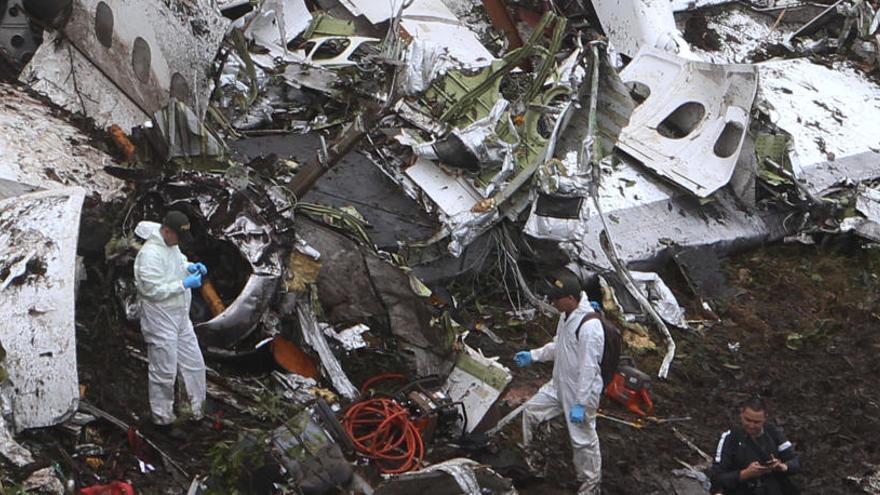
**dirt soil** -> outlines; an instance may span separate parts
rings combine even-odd
[[[600,419],[598,427],[602,444],[604,489],[607,494],[674,493],[671,470],[702,463],[701,457],[672,432],[673,427],[706,453],[713,454],[720,434],[735,420],[735,404],[757,392],[769,400],[772,418],[782,427],[801,455],[805,471],[800,477],[804,492],[830,494],[861,493],[846,477],[864,475],[880,462],[876,441],[880,426],[880,358],[880,254],[876,250],[775,246],[725,260],[724,267],[737,297],[713,304],[722,321],[692,332],[674,331],[678,349],[668,380],[654,382],[653,396],[659,417],[691,416],[691,421],[649,426],[641,430]],[[148,410],[146,402],[146,365],[126,352],[126,346],[142,347],[137,331],[120,321],[106,275],[92,269],[80,295],[78,338],[79,367],[86,400],[131,424],[143,424]],[[155,458],[156,472],[141,474],[127,433],[101,421],[75,436],[60,427],[31,432],[22,438],[45,464],[57,462],[61,470],[81,480],[131,479],[140,493],[181,493],[189,479],[173,475]],[[260,420],[219,403],[223,421],[208,421],[193,429],[187,441],[179,442],[153,435],[153,439],[192,475],[208,473],[222,449],[238,439],[243,429],[259,429]],[[512,356],[515,351],[538,346],[550,338],[554,322],[539,318],[522,324],[504,314],[511,308],[487,303],[470,297],[471,315],[489,315],[483,322],[506,341],[499,345],[476,332],[467,342],[479,345],[487,355],[499,355],[513,370]],[[517,482],[521,494],[573,493],[574,484],[565,432],[557,426],[544,446],[551,476]],[[540,365],[517,371],[507,399],[523,401],[550,376],[551,366]],[[702,314],[700,305],[672,267],[663,274],[692,319]],[[495,451],[518,457],[519,421],[504,430]],[[66,459],[58,451],[75,452],[75,446],[87,443],[102,445],[104,454],[89,462],[86,456]],[[655,351],[637,357],[639,367],[654,375],[662,355]],[[25,474],[21,472],[0,469],[4,482],[20,482]],[[604,402],[602,408],[610,415],[629,417],[620,407]],[[244,404],[279,414],[278,405],[252,404],[239,395]],[[223,368],[222,373],[243,373]]]

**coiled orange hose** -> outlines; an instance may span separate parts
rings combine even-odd
[[[398,474],[417,469],[421,464],[424,454],[424,443],[418,428],[410,419],[410,412],[394,400],[386,398],[374,398],[359,402],[351,406],[343,417],[342,424],[358,451],[367,457],[376,461],[381,472],[385,474]]]

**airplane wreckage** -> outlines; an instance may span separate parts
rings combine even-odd
[[[378,493],[410,493],[432,483],[447,483],[465,493],[516,493],[509,479],[467,458],[448,459],[421,468],[421,449],[403,467],[358,449],[337,421],[337,413],[364,397],[369,387],[351,378],[352,351],[394,380],[418,378],[400,393],[436,427],[424,440],[440,444],[474,432],[497,431],[497,403],[511,381],[511,370],[466,343],[466,328],[455,320],[456,299],[443,287],[502,261],[514,290],[523,296],[517,316],[554,311],[531,290],[530,275],[546,266],[567,266],[588,285],[601,286],[624,324],[654,328],[664,358],[656,375],[664,379],[676,362],[672,330],[688,328],[683,310],[655,270],[672,259],[708,309],[717,257],[776,241],[811,243],[813,236],[848,233],[870,243],[880,239],[880,10],[866,0],[841,0],[829,5],[782,0],[657,2],[453,0],[368,1],[352,0],[143,0],[1,0],[0,57],[7,82],[0,85],[0,297],[4,323],[0,332],[0,453],[12,466],[29,466],[35,459],[14,437],[24,430],[100,419],[127,424],[83,400],[77,373],[77,336],[91,325],[76,315],[80,286],[96,259],[111,268],[112,310],[136,327],[138,307],[132,277],[133,258],[145,237],[134,226],[178,209],[193,219],[193,256],[212,267],[211,282],[194,295],[192,318],[206,359],[221,366],[270,358],[274,385],[304,412],[274,428],[269,441],[284,478],[307,493],[324,493],[337,486]],[[60,477],[44,469],[31,476],[46,490],[64,488]],[[389,474],[377,483],[362,476],[360,458]],[[187,493],[203,493],[211,482],[197,477]],[[165,468],[185,474],[168,453],[160,452]],[[222,402],[225,394],[215,382],[208,392]]]

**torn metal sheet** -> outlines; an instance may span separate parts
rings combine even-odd
[[[282,57],[288,54],[287,44],[308,28],[312,21],[312,16],[307,7],[304,0],[267,0],[262,3],[259,11],[251,21],[245,33],[250,38],[257,44],[269,50],[270,55],[274,57]]]
[[[96,70],[93,64],[58,33],[47,33],[46,38],[35,54],[30,63],[24,68],[19,77],[20,81],[28,85],[36,92],[46,96],[54,103],[73,113],[80,113],[94,119],[97,126],[105,128],[115,124],[126,130],[133,128],[149,120],[150,115],[135,104],[103,73]],[[75,79],[76,85],[71,84]]]
[[[663,281],[658,274],[649,272],[630,271],[630,274],[637,288],[651,304],[655,310],[666,323],[681,328],[687,328],[688,326],[685,320],[685,311],[678,303],[673,293]]]
[[[619,52],[633,58],[643,49],[655,49],[684,57],[692,58],[689,45],[685,42],[675,24],[671,2],[646,0],[637,0],[629,2],[621,2],[614,0],[592,0],[592,4],[612,47]]]
[[[300,217],[296,222],[297,234],[322,253],[322,266],[317,279],[317,292],[324,316],[330,324],[338,325],[366,322],[374,332],[389,333],[395,337],[403,355],[410,359],[413,372],[416,376],[445,375],[452,366],[452,342],[443,326],[431,324],[431,316],[426,299],[415,292],[408,273],[378,256],[348,237]],[[340,285],[338,280],[347,280],[346,284]]]
[[[173,9],[162,2],[126,2],[122,0],[75,0],[69,17],[61,28],[62,34],[46,41],[23,72],[21,78],[58,104],[72,111],[83,111],[103,128],[116,123],[126,130],[163,109],[173,96],[194,109],[200,118],[204,115],[211,86],[210,71],[228,23],[209,0],[196,0]]]
[[[66,186],[79,186],[106,199],[113,197],[124,183],[102,171],[104,166],[115,164],[114,158],[90,145],[91,138],[76,127],[60,117],[42,102],[12,86],[0,82],[0,98],[4,102],[0,109],[0,157],[0,180],[48,189],[60,188]]]
[[[60,188],[53,190],[35,192],[0,201],[0,277],[2,284],[0,291],[0,340],[8,354],[3,366],[8,372],[9,387],[4,387],[3,393],[12,395],[5,399],[11,406],[5,419],[16,432],[24,429],[51,426],[64,421],[76,412],[79,398],[79,387],[76,364],[74,283],[80,212],[85,192],[78,188]]]
[[[14,466],[23,467],[34,462],[34,458],[30,451],[19,444],[13,437],[11,425],[8,425],[4,417],[5,412],[4,408],[0,408],[0,456],[11,462]],[[11,395],[13,392],[4,392],[0,387],[0,395]],[[0,396],[0,405],[4,399]]]
[[[844,219],[840,227],[843,232],[851,231],[865,238],[874,242],[880,242],[880,189],[874,188],[863,188],[857,193],[856,200],[855,209],[863,217],[851,217]]]
[[[185,103],[173,97],[168,105],[153,116],[152,127],[158,134],[158,141],[163,144],[165,159],[198,157],[215,157],[223,154],[223,146],[218,138],[214,135]]]
[[[334,387],[342,396],[349,400],[357,399],[359,393],[344,372],[339,361],[330,348],[325,336],[309,303],[298,303],[297,308],[298,320],[304,341],[319,355],[323,371]]]
[[[346,351],[350,351],[363,348],[368,346],[367,342],[363,339],[363,334],[371,330],[369,327],[363,324],[358,324],[337,332],[334,328],[328,325],[324,327],[324,331],[327,336],[337,341]]]
[[[673,187],[661,182],[634,166],[623,162],[613,166],[608,162],[602,162],[603,179],[599,189],[599,199],[608,221],[610,235],[622,260],[627,263],[638,262],[632,267],[644,270],[655,266],[669,254],[689,246],[710,245],[721,251],[759,244],[765,240],[782,238],[785,212],[765,211],[751,213],[741,210],[736,198],[726,189],[715,194],[713,203],[702,205],[697,198],[677,192]],[[556,218],[543,217],[541,223],[529,218],[525,230],[527,234],[539,238],[564,239],[560,246],[581,263],[605,269],[611,267],[599,243],[599,233],[604,229],[601,220],[587,200],[580,215],[586,219],[567,231],[565,225],[558,225]]]
[[[404,55],[405,66],[398,85],[404,95],[417,95],[428,89],[433,81],[453,68],[458,67],[458,63],[451,57],[443,46],[426,42],[420,39],[413,39],[408,46]]]
[[[441,226],[418,203],[402,191],[400,187],[382,170],[360,152],[351,152],[321,178],[302,200],[306,202],[339,207],[353,206],[361,213],[371,227],[367,231],[373,243],[383,250],[392,251],[398,248],[399,242],[410,243],[429,237]],[[315,151],[322,145],[317,134],[285,135],[255,137],[229,143],[234,156],[244,162],[274,154],[281,159],[302,163],[314,157]]]
[[[454,458],[417,471],[395,476],[385,481],[376,488],[375,495],[407,495],[415,493],[426,493],[476,495],[487,493],[502,495],[516,495],[517,493],[512,481],[499,475],[486,466],[480,464],[473,460],[464,458]]]
[[[502,394],[512,379],[512,375],[509,370],[494,359],[484,357],[481,353],[465,345],[465,351],[458,356],[455,366],[442,387],[453,402],[463,402],[467,415],[466,432],[471,433],[478,427],[483,418]]]
[[[618,147],[622,151],[658,174],[701,198],[707,197],[731,181],[749,123],[749,116],[758,86],[757,70],[751,65],[717,65],[692,61],[659,50],[645,49],[620,74],[627,85],[646,88],[647,98],[633,111],[629,125],[622,131]]]
[[[353,16],[363,16],[374,25],[387,21],[403,9],[400,18],[400,25],[412,39],[420,40],[425,43],[446,47],[449,55],[457,60],[463,65],[471,67],[479,67],[487,65],[495,59],[474,33],[440,0],[414,0],[410,1],[398,0],[381,1],[367,0],[338,0]]]
[[[815,196],[823,196],[827,193],[832,192],[837,185],[857,183],[880,177],[880,151],[867,151],[839,158],[832,161],[825,161],[809,165],[800,169],[797,179],[809,193]]]
[[[486,198],[464,177],[447,172],[441,167],[427,159],[417,159],[413,165],[405,169],[404,173],[424,194],[428,196],[445,216],[449,218],[468,212],[479,202]]]
[[[233,302],[222,313],[211,319],[193,326],[196,332],[201,345],[210,347],[227,348],[243,340],[252,334],[257,327],[273,299],[280,285],[280,277],[271,275],[267,276],[252,274],[242,290]]]
[[[761,81],[758,97],[760,108],[768,113],[771,121],[792,136],[793,142],[789,156],[796,178],[804,175],[811,166],[825,162],[833,162],[866,152],[880,153],[880,118],[870,118],[880,114],[880,87],[846,62],[835,62],[832,67],[817,64],[808,59],[772,60],[758,65]]]

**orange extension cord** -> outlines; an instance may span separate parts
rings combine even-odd
[[[414,423],[409,419],[409,411],[392,399],[384,398],[374,398],[359,402],[351,406],[345,414],[342,421],[343,426],[359,452],[376,461],[383,474],[398,474],[414,470],[420,466],[424,455],[424,443],[420,432]]]

